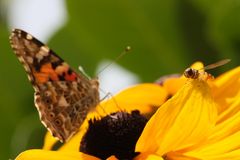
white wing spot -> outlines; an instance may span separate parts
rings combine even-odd
[[[33,62],[33,58],[29,56],[26,58],[26,59],[28,63],[32,64]]]
[[[26,39],[31,40],[33,39],[32,35],[28,34],[26,35]]]
[[[48,54],[50,50],[47,46],[42,46],[41,49],[43,52],[43,54],[46,54],[44,56],[48,55]]]
[[[61,96],[58,102],[59,106],[64,107],[68,107],[69,105],[66,100],[63,96]]]
[[[43,56],[43,57],[48,56],[48,52],[45,51],[41,49],[38,53],[39,54]]]
[[[24,67],[27,73],[31,73],[31,71],[28,65],[24,65]],[[29,78],[29,80],[30,80],[30,79]]]
[[[24,63],[24,58],[21,56],[18,57],[18,58],[21,63]]]
[[[32,76],[28,75],[27,76],[29,81],[33,81],[33,80]]]
[[[38,59],[38,63],[39,62],[43,59],[43,55],[41,53],[37,53],[39,54],[36,54],[36,58]]]
[[[15,33],[11,33],[10,39],[14,39],[13,38],[15,35]]]

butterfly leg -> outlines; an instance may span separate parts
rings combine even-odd
[[[119,106],[117,101],[114,97],[114,96],[111,92],[107,92],[106,96],[102,97],[105,98],[109,96],[110,96],[110,99],[111,97],[116,106],[119,110],[120,111],[124,110]]]

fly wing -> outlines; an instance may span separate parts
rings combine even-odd
[[[206,70],[213,69],[226,64],[230,62],[232,60],[230,59],[224,59],[222,60],[221,60],[215,63],[208,65],[203,68]]]

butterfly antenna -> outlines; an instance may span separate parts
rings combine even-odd
[[[99,76],[103,71],[114,63],[118,61],[120,59],[131,50],[131,47],[129,46],[127,46],[121,54],[108,64],[101,69],[97,74]]]

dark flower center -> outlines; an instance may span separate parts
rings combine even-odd
[[[123,160],[130,160],[134,158],[134,157],[139,154],[135,152],[135,147],[136,143],[144,128],[147,120],[144,116],[140,115],[139,111],[135,110],[130,113],[124,112],[119,112],[113,113],[104,117],[100,120],[93,119],[89,121],[89,127],[81,142],[80,147],[80,151],[97,157],[103,159],[105,159],[113,155],[117,158]]]

